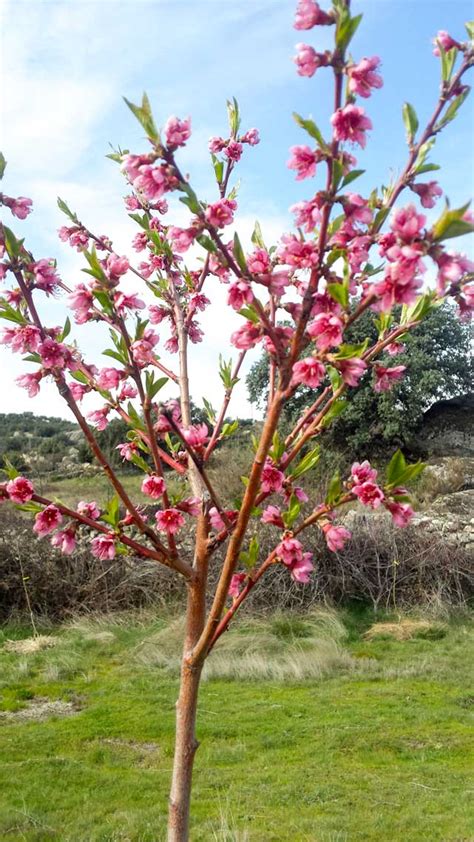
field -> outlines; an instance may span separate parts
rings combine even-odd
[[[243,619],[217,649],[202,689],[198,734],[201,744],[196,761],[192,842],[353,842],[462,842],[472,839],[472,786],[469,782],[468,732],[474,696],[465,683],[472,663],[473,628],[468,619],[417,624],[410,620],[367,633],[374,619],[368,613],[317,611],[305,617],[276,615],[262,619]],[[110,841],[155,842],[165,838],[166,804],[172,758],[180,621],[148,614],[84,619],[41,632],[55,636],[55,646],[28,653],[26,644],[7,643],[29,637],[31,630],[15,624],[3,628],[0,640],[0,749],[1,753],[0,838],[7,840]]]

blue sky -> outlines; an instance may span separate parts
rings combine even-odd
[[[242,181],[239,199],[243,240],[258,216],[270,241],[289,227],[288,205],[312,195],[319,183],[297,183],[285,166],[289,146],[307,141],[290,116],[293,110],[314,118],[324,133],[329,131],[330,74],[323,70],[310,80],[298,77],[291,58],[298,40],[322,49],[330,46],[330,30],[324,28],[298,33],[292,27],[295,3],[284,0],[203,0],[199,3],[182,0],[35,0],[7,2],[2,7],[3,55],[2,149],[9,163],[3,189],[9,194],[32,196],[36,212],[24,223],[16,223],[37,257],[57,257],[61,276],[72,286],[81,280],[81,258],[57,239],[56,230],[65,221],[55,205],[59,193],[94,231],[111,235],[118,253],[129,253],[134,230],[122,206],[123,185],[116,166],[105,158],[109,141],[138,152],[146,149],[140,128],[122,102],[122,94],[136,102],[145,88],[152,102],[157,123],[162,125],[170,114],[193,117],[193,137],[180,159],[200,197],[212,200],[214,195],[207,151],[208,136],[225,133],[225,99],[235,95],[241,104],[244,128],[258,127],[262,138],[260,146],[247,151],[239,170]],[[366,152],[357,154],[359,164],[371,173],[356,183],[362,195],[403,167],[406,150],[400,108],[406,98],[415,105],[422,124],[431,111],[437,95],[439,70],[430,41],[439,29],[448,29],[454,37],[465,38],[464,21],[473,17],[473,3],[456,0],[353,0],[353,13],[364,12],[364,19],[351,47],[354,59],[379,54],[385,87],[364,104],[374,126]],[[469,101],[455,124],[439,140],[431,158],[444,167],[439,179],[453,205],[461,204],[473,194],[472,134],[473,110]],[[219,381],[210,371],[235,324],[231,313],[222,309],[222,293],[213,290],[219,315],[206,317],[212,340],[205,350],[195,345],[192,362],[197,383],[194,399],[208,393],[215,404],[219,403]],[[0,348],[0,411],[29,411],[68,416],[53,388],[46,388],[32,401],[12,381],[26,366]],[[85,335],[90,360],[105,346],[94,328],[78,331],[78,339]],[[62,307],[54,302],[46,305],[47,321],[52,325],[62,319]],[[244,384],[235,408],[247,412]],[[182,209],[176,224],[185,222]]]

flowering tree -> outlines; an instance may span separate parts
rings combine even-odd
[[[225,230],[234,220],[238,205],[231,179],[244,150],[260,142],[256,128],[243,132],[236,100],[228,104],[229,134],[209,141],[217,195],[210,203],[200,200],[179,168],[179,151],[191,134],[190,120],[170,117],[159,133],[145,94],[140,105],[127,103],[147,134],[148,152],[113,152],[130,189],[124,205],[139,229],[132,246],[146,257],[137,263],[115,253],[110,238],[91,232],[61,199],[58,205],[70,220],[58,235],[83,254],[89,279],[70,290],[59,276],[54,258],[35,258],[7,226],[3,226],[1,275],[8,283],[0,302],[0,315],[9,322],[0,340],[36,367],[17,379],[33,398],[46,378],[55,382],[116,494],[106,509],[82,500],[75,510],[37,494],[31,482],[7,465],[0,496],[35,514],[33,530],[65,553],[73,553],[79,538],[89,540],[93,555],[112,560],[118,552],[155,560],[185,579],[187,587],[186,625],[176,723],[176,745],[170,800],[168,840],[187,840],[198,692],[203,663],[247,597],[271,566],[282,563],[296,582],[308,582],[314,563],[303,542],[307,529],[320,528],[331,551],[340,549],[351,535],[337,520],[338,510],[355,500],[372,509],[387,508],[396,524],[404,527],[413,516],[406,485],[423,466],[407,464],[398,451],[381,478],[369,462],[354,463],[348,477],[333,476],[324,501],[309,501],[299,481],[318,461],[317,435],[342,412],[365,371],[372,371],[374,391],[383,393],[404,376],[404,366],[386,362],[401,350],[403,337],[448,296],[456,301],[465,319],[474,302],[473,265],[463,256],[446,250],[443,241],[474,230],[468,209],[445,207],[432,227],[414,202],[432,209],[442,192],[436,181],[419,180],[439,167],[427,159],[439,133],[454,117],[468,94],[463,75],[474,62],[472,23],[467,25],[469,42],[458,42],[445,32],[438,33],[434,46],[441,63],[441,89],[432,117],[421,131],[413,105],[403,106],[409,158],[396,181],[364,198],[351,187],[362,171],[357,169],[354,148],[365,146],[372,123],[360,103],[382,86],[378,56],[354,61],[346,53],[362,17],[350,15],[349,0],[333,0],[332,10],[323,12],[313,0],[299,0],[295,23],[297,31],[323,26],[334,32],[334,46],[321,54],[308,44],[298,44],[295,60],[299,75],[309,77],[324,66],[334,76],[334,106],[328,140],[312,120],[295,115],[309,142],[293,146],[288,164],[300,182],[325,173],[320,189],[294,206],[295,231],[283,234],[278,245],[268,248],[256,223],[252,250],[246,254],[236,233],[230,242]],[[260,343],[269,355],[269,403],[238,511],[217,497],[207,469],[217,445],[237,428],[225,420],[245,354]],[[211,304],[207,294],[215,283],[226,284],[228,305],[242,315],[242,324],[229,338],[238,353],[236,361],[219,364],[224,393],[219,412],[206,402],[208,424],[192,424],[188,370],[188,345],[203,340],[197,314]],[[41,316],[41,297],[64,294],[77,325],[97,321],[112,339],[105,368],[97,369],[68,338],[71,326],[47,327]],[[114,415],[125,421],[130,432],[118,449],[143,472],[142,493],[159,507],[153,516],[132,500],[98,444],[95,429],[103,430]],[[278,431],[283,407],[302,385],[319,392],[285,439]],[[365,312],[370,312],[377,327],[377,340],[348,345],[344,332]],[[251,521],[258,519],[274,528],[274,549],[262,559],[257,538],[248,538]],[[177,192],[191,214],[186,229],[168,223],[166,194]],[[31,199],[0,194],[1,201],[19,220],[31,213]],[[219,546],[225,550],[217,585],[211,594],[207,579],[208,563]],[[95,393],[103,403],[86,417],[80,407],[85,393]],[[179,391],[179,399],[159,403],[159,391],[169,380]],[[186,556],[180,536],[193,526],[195,538],[193,557]],[[423,284],[428,261],[436,267],[434,288]],[[188,268],[182,256],[192,245],[201,257]],[[134,273],[137,293],[124,292],[123,277]],[[169,330],[162,358],[156,325]],[[180,479],[180,493],[168,490],[171,471]],[[395,206],[406,189],[415,194],[407,205]],[[379,254],[383,262],[375,267],[370,256]]]

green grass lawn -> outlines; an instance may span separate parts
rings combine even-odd
[[[469,781],[469,730],[474,692],[466,685],[472,661],[473,630],[467,620],[431,628],[404,642],[385,636],[370,641],[362,636],[370,617],[321,612],[304,619],[277,616],[264,620],[245,620],[229,634],[202,687],[198,731],[201,746],[196,757],[192,841],[305,842],[360,840],[367,842],[466,842],[473,839],[472,785]],[[82,621],[50,631],[59,637],[56,646],[27,656],[0,649],[0,780],[0,840],[64,840],[156,842],[165,839],[167,796],[172,762],[177,651],[179,623],[139,615]],[[38,699],[71,701],[75,712],[35,722],[21,718]],[[11,625],[1,631],[0,640],[28,637],[27,628]]]

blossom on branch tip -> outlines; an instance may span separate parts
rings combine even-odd
[[[155,517],[159,531],[172,535],[176,533],[184,526],[185,522],[184,516],[182,514],[177,508],[169,508],[164,510],[156,512]]]
[[[402,528],[407,526],[413,518],[415,513],[413,509],[409,504],[396,501],[386,501],[384,504],[385,506],[391,514],[395,525]]]
[[[15,381],[19,386],[26,389],[30,398],[34,397],[39,393],[40,389],[40,382],[42,378],[42,372],[35,373],[22,375],[16,378]]]
[[[308,325],[307,332],[310,337],[315,340],[317,345],[320,350],[324,350],[341,344],[343,337],[343,321],[336,315],[332,315],[328,313],[320,313]]]
[[[322,528],[328,549],[333,552],[343,549],[347,541],[352,537],[351,532],[342,526],[337,526],[330,523],[322,525]]]
[[[355,484],[361,484],[368,481],[374,482],[377,476],[377,470],[372,467],[367,459],[362,462],[363,463],[355,462],[351,468],[351,477]]]
[[[302,228],[307,233],[312,233],[317,225],[320,221],[321,217],[320,202],[316,196],[313,200],[299,202],[293,205],[289,208],[290,212],[295,214],[295,225]]]
[[[293,365],[292,374],[292,384],[303,384],[311,388],[316,389],[324,379],[326,371],[324,365],[313,357],[308,357],[298,361]]]
[[[297,71],[300,76],[307,77],[312,77],[318,68],[323,66],[327,66],[328,62],[327,56],[323,53],[317,53],[312,46],[302,43],[298,43],[296,46],[297,53],[293,59],[297,66]]]
[[[378,393],[389,391],[395,383],[399,381],[403,378],[406,366],[401,365],[389,368],[376,363],[374,367],[375,377],[374,391]]]
[[[94,411],[88,413],[86,417],[89,419],[90,423],[97,427],[98,431],[103,431],[107,426],[109,422],[108,417],[109,412],[110,414],[111,408],[108,404],[101,409]]]
[[[363,505],[368,506],[373,509],[377,509],[381,504],[384,499],[384,492],[378,485],[371,481],[366,481],[362,483],[354,485],[351,492],[356,496]]]
[[[266,493],[280,492],[285,478],[283,473],[275,467],[269,459],[267,459],[264,465],[261,476],[261,490]]]
[[[336,360],[336,365],[342,376],[344,383],[350,387],[354,387],[358,386],[360,378],[361,378],[367,369],[367,365],[364,360],[358,357],[354,358]]]
[[[239,141],[231,140],[226,146],[224,150],[224,154],[230,161],[237,162],[240,160],[243,150],[242,144]]]
[[[321,10],[318,4],[315,0],[299,0],[295,15],[294,28],[298,30],[307,30],[312,28],[317,25],[325,25],[333,23],[333,18],[325,12]]]
[[[287,163],[287,168],[297,171],[296,180],[302,180],[309,177],[313,177],[316,173],[316,165],[319,159],[317,152],[313,150],[307,145],[296,145],[289,148],[291,156]]]
[[[82,515],[92,520],[96,520],[100,514],[100,510],[96,502],[92,501],[88,503],[84,501],[80,501],[77,506],[77,512]]]
[[[30,480],[22,476],[18,476],[10,481],[6,484],[6,491],[11,501],[22,504],[31,500],[34,492],[34,487]]]
[[[282,518],[281,511],[279,507],[272,505],[268,505],[264,510],[261,517],[261,522],[267,524],[276,526],[279,528],[284,528],[284,523]]]
[[[246,132],[240,139],[242,143],[247,143],[252,146],[259,145],[260,141],[259,131],[255,128],[252,128]]]
[[[29,198],[20,196],[16,198],[9,197],[2,193],[1,199],[1,203],[10,209],[12,215],[21,220],[24,220],[31,213],[33,201]]]
[[[91,554],[100,560],[114,560],[116,553],[115,536],[103,534],[95,537],[91,542]]]
[[[168,147],[179,147],[184,146],[191,135],[191,119],[189,116],[187,119],[181,120],[175,116],[170,116],[167,121],[164,128],[164,132],[166,143]]]
[[[205,218],[207,222],[215,227],[220,228],[230,224],[233,222],[233,215],[237,207],[237,203],[235,200],[221,199],[214,203],[207,206],[205,213]]]
[[[150,475],[145,478],[142,483],[141,488],[142,493],[154,499],[162,497],[166,490],[165,480],[161,477],[156,475]]]
[[[363,108],[350,104],[343,108],[339,108],[331,117],[331,122],[334,132],[334,137],[336,141],[346,141],[359,144],[363,149],[366,144],[366,131],[372,129],[372,124],[370,119],[366,116]]]
[[[76,538],[73,529],[68,529],[59,531],[54,534],[51,539],[51,545],[61,550],[62,553],[69,555],[73,553],[76,547]]]
[[[107,391],[111,389],[115,389],[119,386],[122,376],[122,372],[119,370],[111,367],[109,368],[103,368],[99,373],[96,379],[97,386],[102,390]]]
[[[243,573],[236,573],[232,576],[228,592],[228,595],[235,599],[239,596],[241,588],[243,584],[247,578],[247,574]]]
[[[230,339],[231,343],[239,350],[247,350],[253,348],[262,338],[261,328],[250,321],[246,321],[244,325],[232,333]]]
[[[231,283],[228,288],[227,303],[230,306],[235,310],[238,311],[246,304],[253,302],[253,294],[249,283],[242,280],[236,280]]]
[[[447,31],[441,29],[433,40],[434,47],[433,54],[438,57],[440,56],[440,46],[446,52],[454,48],[458,49],[462,46],[458,41],[454,40]]]
[[[429,209],[434,207],[437,199],[443,195],[443,192],[439,185],[436,181],[432,181],[425,183],[411,184],[409,188],[419,196],[422,206]]]
[[[62,521],[62,516],[60,511],[53,503],[47,506],[40,512],[36,514],[33,529],[40,538],[57,528]]]
[[[358,64],[354,64],[349,67],[347,71],[348,79],[348,86],[351,93],[367,98],[370,96],[372,87],[375,89],[383,87],[383,81],[381,76],[376,72],[380,64],[380,58],[376,56],[369,58],[363,58]]]

